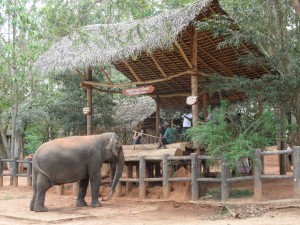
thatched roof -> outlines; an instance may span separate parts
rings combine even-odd
[[[125,84],[116,84],[109,81],[105,83],[100,83],[83,80],[82,85],[91,85],[99,91],[106,91],[111,88],[119,88],[119,92],[126,86],[140,86],[150,84],[155,87],[155,91],[148,95],[154,98],[159,98],[163,109],[184,107],[187,96],[191,95],[191,76],[198,76],[198,97],[200,102],[204,99],[205,93],[204,88],[209,81],[208,77],[212,74],[218,73],[228,77],[243,76],[250,78],[258,78],[270,71],[260,65],[250,66],[237,63],[237,59],[241,56],[249,55],[263,56],[255,47],[245,43],[237,48],[233,46],[218,48],[218,44],[223,41],[223,37],[214,37],[210,31],[197,32],[197,73],[192,63],[193,21],[200,21],[205,18],[209,18],[214,14],[227,14],[221,8],[217,0],[200,0],[181,9],[170,10],[156,16],[136,21],[113,24],[100,24],[84,27],[81,32],[63,38],[40,57],[36,65],[43,73],[55,70],[63,70],[79,68],[87,68],[87,66],[100,66],[103,70],[103,64],[111,63],[132,82]],[[232,101],[237,101],[245,97],[240,93],[222,93],[222,99],[226,98]],[[206,98],[209,104],[215,104],[220,101],[220,96],[216,93]]]
[[[141,97],[135,98],[127,98],[122,102],[118,103],[114,108],[114,112],[116,112],[117,113],[113,116],[116,124],[120,124],[116,126],[118,126],[125,127],[132,130],[132,129],[136,128],[137,125],[151,115],[156,111],[156,104],[155,102],[152,98],[145,96]]]
[[[167,49],[174,41],[179,33],[201,11],[211,0],[202,0],[184,8],[166,11],[158,15],[141,20],[112,24],[97,24],[83,27],[81,30],[69,36],[63,37],[60,41],[55,44],[39,58],[36,64],[39,70],[45,74],[53,70],[59,70],[63,71],[67,69],[82,68],[92,65],[96,65],[104,63],[115,62],[131,56],[137,55],[143,51],[150,51],[158,48]]]

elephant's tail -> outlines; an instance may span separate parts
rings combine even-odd
[[[54,187],[54,184],[51,179],[49,175],[43,170],[41,168],[39,165],[38,158],[36,161],[35,167],[36,165],[35,169],[36,167],[37,172],[41,173],[42,174],[46,177],[47,177],[52,187],[53,185]]]

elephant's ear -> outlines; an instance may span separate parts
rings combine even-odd
[[[122,145],[121,143],[116,135],[112,135],[110,139],[109,140],[107,148],[107,150],[111,150],[115,156],[116,154],[117,158],[122,150]]]

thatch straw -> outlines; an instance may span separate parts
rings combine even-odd
[[[175,40],[177,36],[212,0],[200,0],[183,8],[166,11],[158,15],[141,20],[114,24],[98,24],[83,27],[81,30],[69,36],[64,37],[41,56],[36,63],[36,67],[43,73],[48,73],[54,70],[63,71],[76,68],[84,68],[95,65],[112,62],[116,62],[123,59],[136,56],[143,51],[152,51],[156,49],[167,49]]]
[[[123,102],[118,104],[115,108],[114,112],[116,112],[117,113],[113,116],[117,124],[121,124],[124,126],[132,128],[132,129],[136,127],[138,123],[143,121],[148,117],[153,114],[156,110],[156,105],[155,101],[151,98],[147,96],[142,96],[144,97],[130,98],[126,98]]]

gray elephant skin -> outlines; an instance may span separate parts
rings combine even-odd
[[[101,182],[101,174],[100,170],[103,163],[113,163],[115,168],[114,176],[111,187],[111,191],[105,200],[110,199],[122,174],[124,166],[125,160],[121,142],[116,134],[111,132],[107,132],[99,135],[81,136],[73,136],[65,138],[61,138],[50,141],[43,144],[38,148],[33,158],[33,175],[33,194],[30,206],[30,211],[41,212],[49,211],[44,204],[47,190],[54,185],[60,185],[66,183],[71,183],[79,181],[79,191],[76,203],[76,206],[87,206],[85,199],[87,187],[90,181],[91,191],[91,207],[99,207],[101,204],[98,199],[99,195],[99,190]]]

